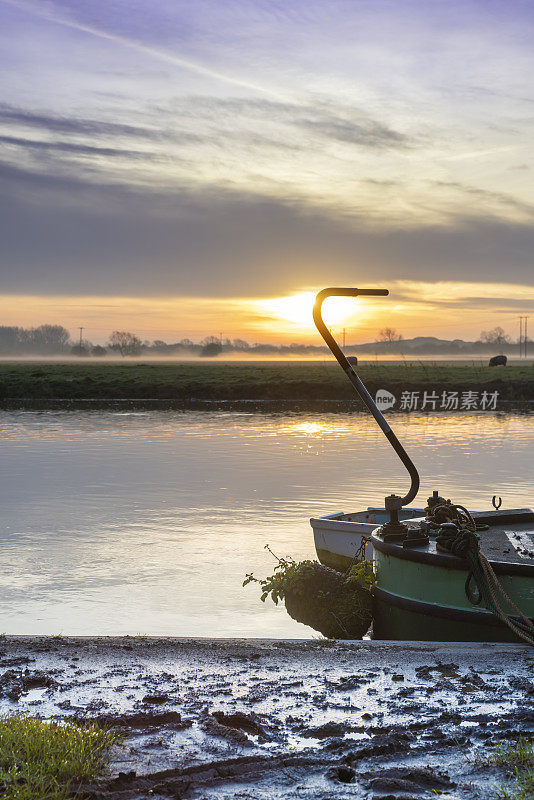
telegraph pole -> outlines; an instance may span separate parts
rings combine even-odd
[[[526,359],[527,355],[528,337],[528,333],[527,322],[529,317],[525,315],[519,317],[520,325],[520,330],[519,347],[520,359],[523,354]]]
[[[84,328],[82,327],[79,328],[80,333],[79,338],[79,344],[80,350],[81,352],[82,344],[82,335]]]
[[[343,342],[343,348],[345,348],[346,338],[346,332],[345,327],[342,328],[343,332],[342,336]]]

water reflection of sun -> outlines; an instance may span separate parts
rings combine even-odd
[[[346,434],[351,430],[350,426],[345,422],[340,422],[334,419],[329,420],[292,422],[283,426],[283,433],[286,434],[316,438],[334,438]]]
[[[300,434],[311,435],[316,435],[330,431],[330,426],[324,423],[312,422],[301,422],[290,426],[291,432]]]
[[[314,327],[312,311],[316,295],[312,292],[303,292],[294,295],[257,301],[257,304],[262,311],[268,313],[274,317],[291,323],[300,328],[310,328]],[[329,326],[341,324],[356,313],[359,300],[352,298],[329,298],[323,303],[322,313],[325,323]]]

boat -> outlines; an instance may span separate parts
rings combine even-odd
[[[385,507],[369,507],[365,510],[349,513],[337,512],[311,518],[310,523],[313,531],[315,547],[319,561],[324,565],[343,572],[350,568],[357,555],[368,560],[373,558],[373,549],[370,537],[377,526],[384,524],[389,518]],[[424,508],[405,508],[399,513],[399,518],[405,521],[425,515]]]
[[[322,319],[322,303],[329,297],[387,296],[388,289],[365,289],[330,287],[318,292],[312,316],[319,332],[407,470],[412,482],[406,495],[388,494],[382,508],[371,507],[362,512],[329,514],[311,519],[318,559],[327,566],[344,572],[358,559],[372,556],[376,580],[373,588],[373,638],[390,640],[522,642],[534,645],[534,512],[528,508],[504,510],[500,508],[501,502],[492,497],[492,510],[472,511],[433,492],[424,509],[409,507],[418,494],[420,483],[418,470],[359,377],[356,364],[348,360]]]

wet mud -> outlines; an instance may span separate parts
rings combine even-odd
[[[2,713],[19,711],[49,719],[89,720],[121,732],[108,777],[84,789],[85,796],[98,800],[144,800],[148,798],[240,799],[287,798],[371,798],[375,800],[413,800],[417,798],[496,798],[496,788],[505,779],[505,770],[483,764],[484,757],[495,743],[532,735],[534,728],[534,652],[522,645],[246,640],[188,640],[184,639],[3,637],[0,641],[0,703]]]

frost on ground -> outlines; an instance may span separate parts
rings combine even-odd
[[[403,800],[435,797],[472,799],[497,797],[507,773],[501,766],[488,766],[482,757],[495,743],[531,737],[534,726],[534,652],[521,645],[247,640],[180,640],[176,639],[3,637],[0,642],[0,711],[20,711],[47,719],[96,720],[101,726],[118,728],[124,736],[114,755],[111,776],[83,791],[95,799],[186,798],[208,800],[282,798],[362,798]]]

